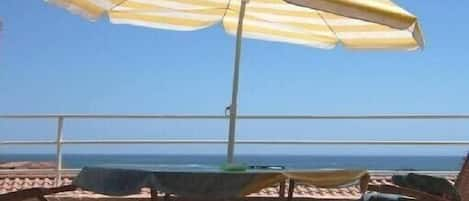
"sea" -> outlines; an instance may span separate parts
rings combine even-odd
[[[235,160],[239,163],[256,166],[281,166],[292,169],[333,168],[344,168],[378,170],[397,170],[420,171],[458,171],[462,165],[463,161],[463,156],[373,156],[317,155],[237,155]],[[134,164],[153,165],[166,165],[219,166],[225,162],[225,155],[179,155],[157,154],[148,155],[110,154],[63,154],[63,163],[65,168],[81,168],[85,166],[110,165],[130,165]],[[0,163],[4,162],[19,161],[55,161],[55,154],[0,154]]]

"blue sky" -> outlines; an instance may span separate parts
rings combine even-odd
[[[93,23],[40,1],[3,0],[0,6],[0,17],[4,23],[0,38],[0,114],[33,113],[181,114],[222,114],[230,101],[234,38],[226,34],[220,26],[194,32],[173,32],[122,25],[112,25],[105,18]],[[239,110],[241,114],[338,114],[449,113],[454,114],[469,113],[469,76],[467,11],[468,1],[425,1],[400,0],[399,4],[420,17],[427,44],[424,51],[412,52],[382,51],[378,52],[346,50],[340,47],[333,50],[323,50],[285,44],[253,40],[244,40],[241,73]],[[239,139],[375,139],[469,140],[469,121],[353,121],[241,121],[238,135]],[[221,121],[73,121],[65,122],[65,139],[156,138],[226,138],[227,122]],[[237,153],[348,154],[462,154],[469,148],[427,147],[344,147],[238,146]],[[66,147],[67,152],[98,153],[225,153],[225,146],[134,146],[104,147],[88,146]],[[6,120],[0,122],[0,140],[25,139],[54,139],[54,121]],[[37,152],[36,149],[21,147],[0,147],[0,152]],[[39,152],[51,152],[54,147],[40,147]]]

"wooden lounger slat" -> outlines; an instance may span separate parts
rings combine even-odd
[[[40,200],[41,201],[47,201],[47,200],[44,196],[57,193],[63,192],[72,191],[76,189],[76,187],[72,185],[66,185],[68,186],[63,186],[52,188],[35,188],[27,189],[0,195],[0,200],[3,201],[19,201],[32,198],[36,198]]]

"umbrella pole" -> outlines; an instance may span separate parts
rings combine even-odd
[[[227,150],[227,163],[232,165],[233,161],[234,152],[235,134],[236,129],[237,109],[238,96],[239,78],[239,74],[240,62],[241,52],[242,38],[243,22],[245,13],[246,5],[248,2],[248,0],[241,0],[241,4],[238,22],[236,37],[236,45],[233,77],[232,92],[232,98],[230,107],[229,112],[230,112],[229,125],[228,147]]]

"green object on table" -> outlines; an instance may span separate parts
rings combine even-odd
[[[228,163],[224,163],[226,164],[222,164],[220,168],[224,171],[231,171],[235,172],[246,171],[248,168],[248,166],[244,164],[238,164]]]

